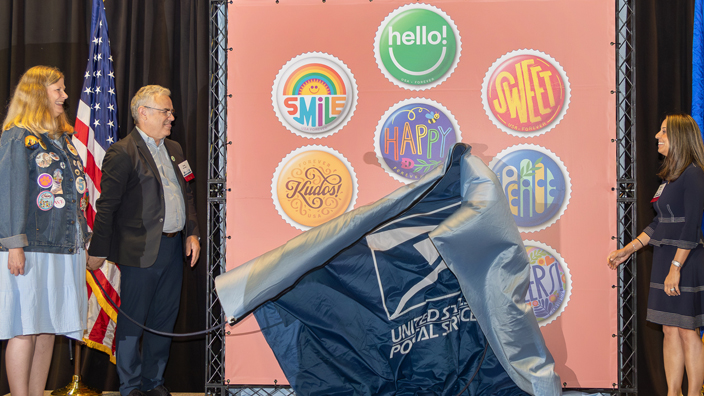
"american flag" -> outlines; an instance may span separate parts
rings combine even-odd
[[[101,168],[105,153],[111,144],[117,140],[118,134],[115,81],[108,35],[108,28],[103,0],[93,0],[91,27],[91,38],[89,54],[82,92],[80,97],[73,141],[83,162],[87,181],[87,198],[88,204],[85,211],[89,227],[93,226],[95,215],[95,203],[100,195]],[[87,329],[84,334],[84,341],[88,346],[108,353],[114,364],[115,341],[114,336],[117,316],[117,312],[106,299],[91,275],[87,273],[87,281],[89,301]],[[97,278],[113,300],[119,305],[120,274],[119,268],[108,261],[99,271],[94,271]]]

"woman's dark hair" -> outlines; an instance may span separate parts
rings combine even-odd
[[[666,116],[666,132],[669,145],[669,150],[658,176],[667,181],[672,181],[676,180],[692,162],[704,170],[704,145],[699,127],[695,121],[690,115],[684,114],[674,114]]]

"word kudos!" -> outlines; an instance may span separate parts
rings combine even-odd
[[[292,97],[286,97],[283,101],[288,114],[298,123],[304,126],[313,128],[330,124],[341,114],[346,102],[346,96],[294,96]]]
[[[303,173],[304,177],[304,181],[298,180],[290,180],[285,183],[285,188],[288,193],[285,198],[292,199],[299,196],[303,203],[312,209],[320,209],[323,205],[323,196],[338,197],[342,186],[342,177],[337,174],[325,175],[322,170],[316,167],[306,168]]]
[[[293,226],[302,230],[319,225],[340,215],[353,207],[356,196],[356,177],[351,167],[345,158],[336,151],[324,146],[305,146],[290,153],[280,164],[275,173],[272,185],[272,196],[277,209],[284,220]]]

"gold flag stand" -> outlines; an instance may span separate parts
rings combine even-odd
[[[55,396],[94,396],[101,395],[103,392],[87,386],[81,382],[80,369],[80,343],[74,342],[75,348],[74,374],[71,383],[64,387],[53,391],[50,395]],[[71,345],[71,339],[69,343]]]

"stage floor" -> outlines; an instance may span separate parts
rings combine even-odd
[[[562,396],[608,396],[607,394],[597,393],[586,393],[575,391],[564,391]],[[204,396],[204,393],[172,393],[173,396]],[[101,396],[120,396],[119,391],[104,391]],[[44,396],[50,396],[52,391],[45,391]],[[2,396],[11,396],[11,394],[9,393]]]
[[[172,393],[174,392],[170,393],[174,396],[204,396],[204,393]],[[120,393],[117,391],[104,391],[101,396],[120,396]],[[45,392],[44,396],[50,396],[51,392],[47,391],[48,392]]]
[[[606,394],[598,393],[594,393],[590,394],[581,392],[573,391],[567,391],[563,393],[563,396],[609,396]],[[204,396],[204,393],[172,393],[173,396]],[[119,391],[104,391],[101,396],[120,396]],[[45,391],[44,396],[50,396],[52,391]],[[9,393],[2,396],[11,396],[11,394]]]
[[[204,396],[204,393],[172,393],[173,396]],[[102,391],[102,396],[120,396],[120,393],[117,391],[104,391],[103,393]],[[44,396],[50,396],[52,391],[45,391]],[[11,396],[11,394],[10,393],[3,395],[6,396]]]

